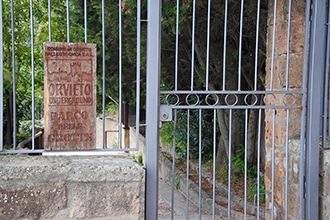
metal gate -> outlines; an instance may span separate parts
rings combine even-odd
[[[326,68],[326,39],[328,6],[326,2],[272,1],[266,3],[262,1],[180,1],[163,4],[161,17],[161,7],[159,2],[149,2],[148,27],[150,41],[147,54],[153,54],[147,66],[148,71],[147,116],[147,152],[146,219],[165,218],[157,214],[158,204],[153,201],[158,201],[158,170],[164,169],[158,161],[167,160],[171,162],[171,212],[166,218],[174,219],[318,219],[319,149],[321,127],[322,123],[326,126],[327,122],[320,119],[327,107],[318,96],[324,96],[322,80],[328,81]],[[185,211],[179,215],[176,209],[181,206],[182,200],[178,199],[177,194],[184,195]],[[161,121],[160,142],[155,132],[159,125],[157,118]],[[159,112],[152,103],[157,103],[160,96],[160,107]],[[159,41],[160,28],[162,32],[162,45]],[[159,88],[149,82],[160,82]],[[158,57],[161,53],[161,64]],[[324,103],[328,102],[326,97]]]
[[[42,90],[38,89],[42,67],[41,46],[43,41],[56,41],[98,43],[99,110],[100,142],[95,151],[103,153],[107,151],[139,151],[138,137],[134,147],[124,141],[129,126],[134,127],[136,138],[146,127],[146,197],[145,216],[146,220],[163,219],[318,219],[319,165],[319,143],[322,135],[323,146],[327,146],[328,130],[328,95],[324,99],[316,98],[327,94],[329,52],[328,9],[327,1],[237,1],[233,0],[215,1],[159,1],[109,1],[38,1],[26,0],[21,1],[0,2],[1,14],[0,19],[0,100],[4,103],[0,107],[0,121],[4,124],[0,128],[0,154],[33,153],[44,153],[44,149],[39,149],[37,141],[40,133],[32,129],[40,122],[42,109]],[[170,182],[170,210],[164,217],[158,214],[159,182],[160,177]],[[18,142],[18,123],[29,121],[31,148],[24,148]],[[106,105],[109,101],[117,103],[117,128],[107,129]],[[127,119],[127,103],[133,106],[134,121]],[[170,175],[159,174],[167,160],[170,164]],[[114,145],[109,146],[107,137],[111,132],[117,135]],[[184,207],[182,212],[176,211],[179,206]],[[184,196],[179,201],[177,195]]]

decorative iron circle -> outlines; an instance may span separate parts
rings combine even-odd
[[[187,105],[192,106],[196,106],[200,101],[200,99],[198,95],[194,93],[190,94],[187,95],[185,100]]]
[[[218,95],[212,94],[208,94],[205,99],[206,104],[209,106],[215,106],[219,103],[219,99]],[[215,101],[214,99],[215,97]]]
[[[238,102],[238,96],[235,94],[227,94],[225,97],[225,101],[226,105],[231,106],[235,106]],[[232,100],[230,100],[232,97],[232,95],[234,99]]]
[[[266,94],[263,98],[263,100],[266,105],[270,105],[272,106],[276,105],[276,96],[272,93],[268,94]]]
[[[177,105],[179,102],[179,96],[176,94],[167,94],[166,97],[166,104],[171,105]]]
[[[297,99],[296,100],[296,96],[292,93],[288,93],[286,94],[285,94],[283,98],[283,102],[285,106],[293,106],[295,104]]]
[[[247,94],[246,96],[245,94],[244,100],[245,104],[249,106],[254,106],[256,105],[258,101],[258,97],[254,94]],[[251,97],[251,100],[248,99]]]

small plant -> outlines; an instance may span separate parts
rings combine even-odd
[[[226,183],[228,182],[228,168],[227,164],[223,165],[222,165],[218,167],[217,166],[216,173],[216,177],[221,181],[219,182]]]
[[[19,126],[17,135],[17,139],[19,142],[24,140],[32,136],[32,121],[30,120],[23,120],[19,121]],[[44,126],[43,124],[43,120],[35,120],[34,126],[35,132],[38,132],[42,130]]]
[[[250,201],[253,201],[255,199],[255,195],[257,195],[258,193],[258,184],[257,177],[253,177],[255,178],[249,178],[248,193],[248,197]],[[260,175],[259,185],[259,195],[260,203],[264,203],[265,201],[265,191],[264,176],[262,175]]]
[[[114,149],[118,149],[119,148],[119,144],[120,143],[116,142],[112,144],[112,148]]]
[[[30,120],[23,120],[19,121],[19,133],[32,133],[32,121]],[[41,120],[35,120],[34,127],[34,128],[38,130],[42,130],[43,128],[43,121]]]
[[[246,170],[245,169],[244,152],[244,148],[240,148],[236,153],[236,155],[231,159],[232,163],[232,169],[235,173],[234,176],[232,172],[231,178],[232,184],[236,183],[240,184],[244,183],[244,179],[245,177],[244,173],[247,172],[247,196],[249,201],[253,201],[257,198],[255,197],[258,193],[258,177],[257,175],[259,171],[256,166],[250,165],[246,165],[248,166]],[[216,167],[216,178],[224,184],[228,184],[228,162],[224,162],[224,163]],[[265,200],[265,189],[264,176],[259,174],[259,202],[264,204]]]
[[[177,191],[180,187],[180,179],[176,174],[174,181],[174,187]]]
[[[108,114],[109,114],[113,116],[118,116],[118,105],[113,102],[110,102],[106,105],[105,110],[107,113]]]
[[[244,146],[241,145],[240,147],[236,152],[235,156],[232,157],[232,161],[233,167],[237,173],[242,174],[244,174],[245,170],[245,164],[244,157],[245,151]]]
[[[133,158],[139,165],[143,165],[143,157],[141,153],[137,153],[139,154],[133,154]]]

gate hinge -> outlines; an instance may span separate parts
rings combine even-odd
[[[165,122],[172,121],[172,107],[169,105],[160,105],[160,120],[161,122]]]

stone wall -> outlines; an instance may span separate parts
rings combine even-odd
[[[285,105],[292,103],[295,99],[294,106],[301,106],[301,96],[285,95],[278,95],[274,94],[268,101],[278,105],[284,106],[284,108],[270,109],[265,109],[265,145],[266,151],[265,174],[266,196],[266,219],[270,219],[272,215],[270,211],[273,207],[275,219],[283,219],[287,211],[289,219],[299,219],[299,181],[300,145],[299,141],[300,133],[301,113],[301,108],[291,109],[286,109]],[[287,50],[288,34],[289,1],[279,0],[276,5],[275,26],[276,33],[273,51],[274,7],[274,1],[270,1],[269,6],[267,37],[266,83],[266,90],[271,91],[302,90],[303,59],[304,45],[305,1],[301,0],[293,0],[291,14],[290,44],[289,51]],[[288,185],[288,198],[286,198],[286,185]],[[289,167],[285,167],[287,159]],[[272,172],[274,172],[274,179],[272,179]],[[274,204],[272,204],[272,196],[274,199]],[[288,202],[288,210],[285,208]],[[289,62],[288,69],[286,63]],[[285,76],[288,72],[288,78]],[[289,119],[288,124],[285,122]]]
[[[21,156],[1,156],[0,163],[0,220],[26,219],[56,219],[61,220],[66,219],[115,220],[131,220],[142,219],[144,214],[144,188],[145,174],[144,169],[129,158],[121,156]]]

